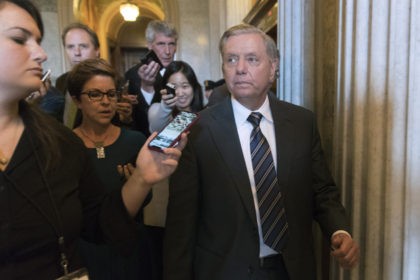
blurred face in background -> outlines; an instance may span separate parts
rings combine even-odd
[[[96,75],[87,81],[83,87],[82,93],[79,100],[75,98],[74,99],[78,107],[82,111],[83,117],[83,123],[105,125],[109,125],[116,112],[118,97],[112,94],[116,92],[116,87],[113,78],[105,75]],[[104,93],[111,94],[112,96],[107,95],[99,96]],[[91,97],[88,96],[90,92]]]
[[[28,94],[39,89],[41,85],[40,79],[42,75],[42,63],[48,58],[40,45],[41,39],[41,33],[34,19],[23,9],[9,2],[3,1],[0,4],[0,92],[12,91],[13,96],[0,96],[1,99],[22,99]],[[19,96],[14,95],[19,92]]]
[[[69,60],[72,66],[73,66],[84,60],[94,58],[99,58],[99,49],[95,47],[91,37],[85,30],[77,28],[68,31],[65,37],[65,50]]]
[[[168,82],[174,84],[176,87],[176,91],[175,89],[177,100],[176,105],[179,110],[186,111],[191,111],[191,106],[190,108],[193,98],[193,88],[190,84],[185,76],[182,72],[178,72],[173,74],[169,77]]]
[[[156,54],[160,60],[164,67],[168,66],[174,59],[175,54],[176,50],[176,42],[175,38],[166,36],[165,34],[161,33],[156,33],[154,41],[150,44],[148,44],[149,49],[152,49]]]

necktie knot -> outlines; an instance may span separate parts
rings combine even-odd
[[[252,124],[254,128],[259,126],[260,122],[262,118],[262,114],[258,112],[253,112],[248,116],[247,120]]]

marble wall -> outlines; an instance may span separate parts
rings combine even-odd
[[[45,50],[48,56],[47,61],[43,64],[44,69],[52,69],[51,78],[54,84],[56,78],[61,75],[65,71],[66,67],[66,62],[63,51],[61,39],[61,31],[62,29],[59,21],[57,1],[53,0],[34,0],[33,2],[39,7],[43,21],[44,25],[44,37],[42,42],[42,46]]]
[[[279,3],[279,46],[283,60],[279,91],[280,98],[311,108],[317,113],[324,142],[334,176],[342,192],[342,200],[348,211],[352,225],[352,234],[360,245],[361,251],[360,265],[350,272],[341,269],[332,261],[329,279],[367,279],[372,280],[419,279],[420,269],[420,182],[420,109],[420,13],[420,7],[416,1],[331,0],[307,1],[286,0]]]

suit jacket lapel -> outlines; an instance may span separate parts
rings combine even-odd
[[[248,175],[245,164],[235,122],[230,98],[227,98],[215,107],[211,114],[214,119],[210,122],[209,127],[212,135],[214,136],[216,145],[227,166],[229,172],[235,183],[235,186],[248,213],[255,226],[257,226],[256,219],[256,214]]]

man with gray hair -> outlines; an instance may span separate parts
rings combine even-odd
[[[146,34],[147,46],[149,50],[153,50],[160,62],[152,61],[148,63],[141,63],[128,70],[124,75],[129,84],[128,89],[129,94],[137,96],[138,103],[134,106],[133,111],[134,129],[142,132],[146,136],[150,135],[147,113],[149,107],[151,103],[160,102],[161,98],[160,91],[163,87],[161,82],[165,69],[174,59],[177,46],[178,33],[172,25],[164,21],[154,20],[148,23],[146,30]]]
[[[332,254],[344,268],[351,268],[357,264],[359,256],[359,247],[350,235],[350,226],[340,199],[339,191],[328,169],[322,148],[314,114],[308,110],[277,99],[274,94],[270,94],[270,87],[276,78],[278,66],[278,53],[275,42],[260,29],[244,23],[231,28],[224,33],[220,41],[223,75],[231,96],[201,112],[199,121],[191,128],[188,143],[179,162],[178,168],[170,179],[169,198],[164,247],[164,280],[239,280],[248,279],[273,280],[316,279],[315,258],[312,230],[313,221],[318,222],[325,236],[330,242]]]

